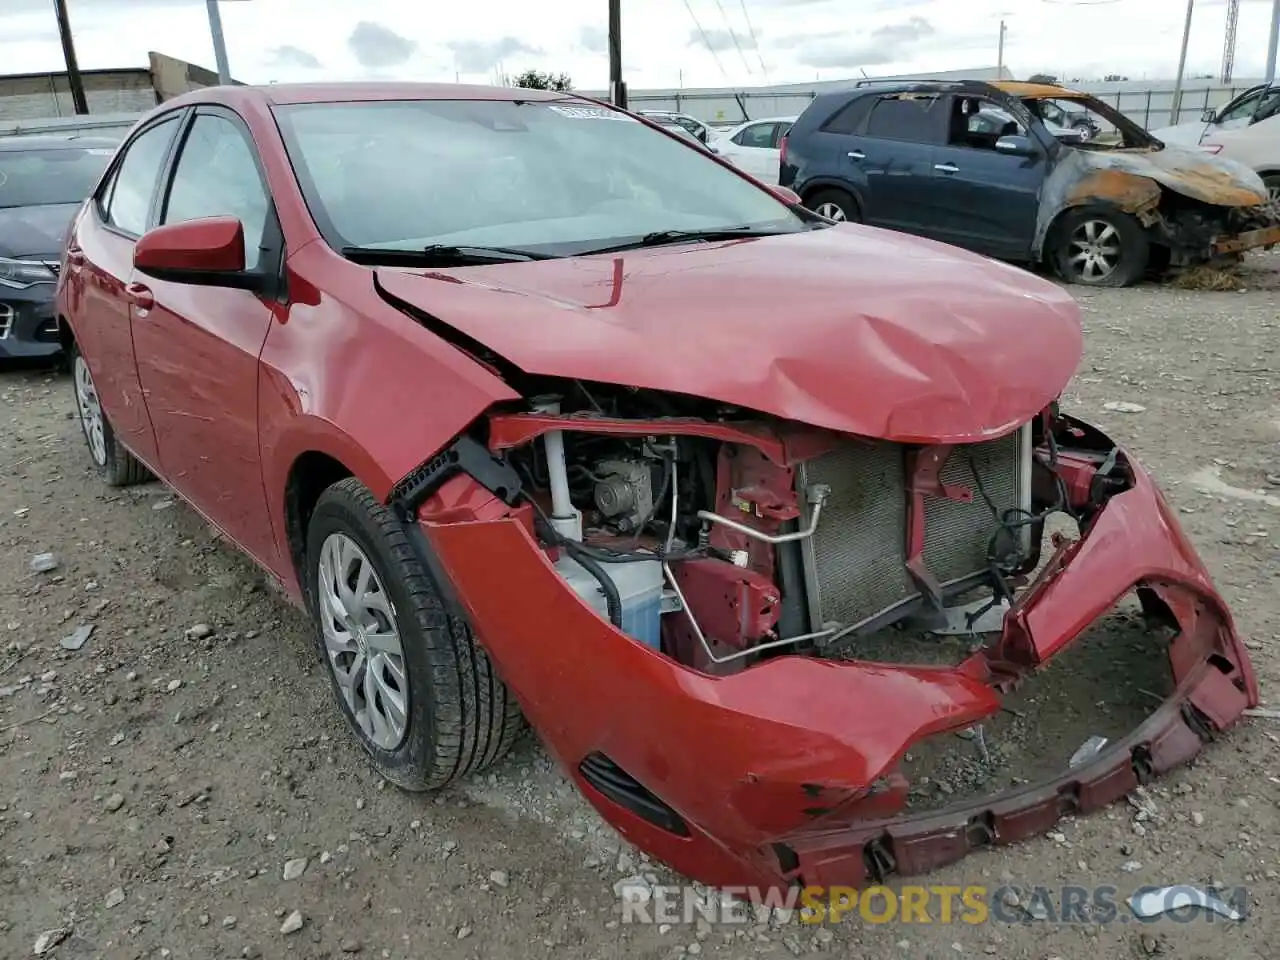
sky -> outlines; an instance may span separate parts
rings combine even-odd
[[[1099,79],[1108,74],[1165,80],[1175,74],[1186,6],[1178,0],[753,0],[622,0],[624,77],[632,91],[652,88],[742,86],[995,66],[1001,18],[1006,21],[1005,63],[1019,78],[1041,71],[1066,79]],[[366,79],[396,79],[489,82],[530,68],[569,74],[578,90],[603,90],[608,84],[607,0],[468,0],[222,0],[220,6],[232,75],[248,83]],[[214,68],[205,0],[67,0],[79,62],[83,69],[145,66],[151,50]],[[0,18],[0,70],[8,73],[64,70],[52,0],[2,0]],[[1218,74],[1222,57],[1226,0],[1196,0],[1187,75]],[[1242,0],[1234,76],[1240,79],[1263,75],[1271,0]]]

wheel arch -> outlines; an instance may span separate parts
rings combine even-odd
[[[1067,204],[1059,208],[1046,222],[1044,229],[1038,232],[1035,247],[1032,252],[1036,261],[1047,264],[1053,252],[1053,246],[1064,219],[1072,213],[1087,209],[1133,217],[1133,213],[1120,204],[1095,198],[1089,198]]]
[[[312,449],[302,452],[295,458],[286,475],[284,495],[284,543],[296,578],[301,588],[304,575],[308,526],[317,504],[324,491],[334,484],[355,474],[349,466],[329,453]]]
[[[865,205],[859,190],[853,185],[845,181],[834,178],[819,177],[808,181],[799,192],[803,203],[807,208],[813,197],[822,192],[833,190],[837,190],[850,196],[857,206],[860,212],[865,212]]]

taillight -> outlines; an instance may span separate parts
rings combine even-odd
[[[780,142],[780,163],[784,165],[787,161],[788,151],[788,136],[783,136]]]

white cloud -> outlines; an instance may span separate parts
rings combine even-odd
[[[1168,79],[1175,71],[1185,6],[1173,0],[1124,0],[1093,6],[1015,0],[865,0],[861,4],[823,0],[689,0],[697,26],[681,0],[646,0],[623,5],[623,56],[631,88],[760,84],[767,64],[770,81],[782,82],[995,65],[999,19],[1007,19],[1006,62],[1020,76],[1041,71],[1072,79],[1117,74]],[[580,88],[603,89],[608,79],[604,0],[560,0],[552,7],[515,0],[474,0],[466,4],[432,4],[428,17],[420,0],[366,0],[358,6],[344,0],[223,0],[221,11],[233,75],[248,82],[380,77],[485,81],[502,69],[511,76],[527,68],[569,73]],[[204,5],[200,0],[77,0],[71,6],[79,60],[85,69],[144,65],[151,49],[212,67],[213,58]],[[0,34],[0,63],[6,73],[62,70],[62,57],[49,0],[4,0]],[[1225,0],[1198,0],[1188,62],[1189,74],[1216,74],[1221,60]],[[1262,74],[1271,4],[1265,0],[1243,0],[1235,72],[1242,79]]]

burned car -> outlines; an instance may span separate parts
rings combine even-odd
[[[1061,288],[1016,268],[921,238],[822,219],[784,194],[614,108],[567,94],[457,86],[359,84],[213,88],[166,101],[134,130],[74,223],[57,295],[79,414],[94,467],[112,485],[159,476],[273,577],[312,618],[318,651],[346,724],[382,775],[406,790],[435,789],[498,761],[528,720],[592,805],[628,839],[690,877],[716,885],[854,884],[924,869],[1049,828],[1062,814],[1095,809],[1187,760],[1258,700],[1257,682],[1226,605],[1149,475],[1117,442],[1056,406],[1083,353],[1078,306]],[[1167,701],[1103,749],[1045,779],[924,813],[909,806],[911,750],[991,720],[1020,681],[1061,656],[1118,599],[1133,595],[1164,633],[1144,656],[1170,673]],[[973,639],[956,662],[926,665],[858,654],[865,639],[908,623]],[[489,155],[538,186],[518,209],[468,178]],[[1046,538],[1046,523],[1061,516],[1077,528]],[[375,135],[383,149],[334,151]],[[413,179],[387,177],[391,163],[416,171]]]
[[[924,236],[1018,263],[1045,263],[1070,282],[1122,287],[1153,271],[1211,261],[1280,242],[1280,215],[1258,174],[1243,165],[1196,150],[1164,144],[1098,98],[1055,86],[1007,81],[903,82],[871,85],[817,96],[790,130],[783,147],[779,183],[798,192],[809,207],[833,220],[854,220]],[[1059,123],[1063,103],[1087,112],[1105,132],[1088,139],[1063,137]],[[1001,114],[1010,120],[996,130],[985,119]]]

